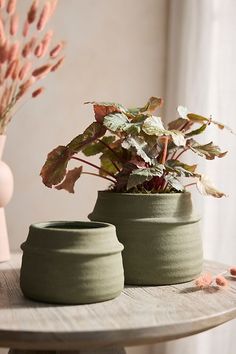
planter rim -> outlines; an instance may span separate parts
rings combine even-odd
[[[126,193],[114,192],[107,190],[100,190],[99,189],[98,194],[115,195],[120,196],[125,195],[123,196],[128,196],[141,197],[139,196],[146,197],[160,197],[158,198],[168,197],[168,198],[181,196],[184,195],[192,195],[192,193],[187,191],[178,193],[140,193]]]
[[[60,221],[52,221],[40,222],[29,225],[31,229],[42,230],[58,231],[71,232],[77,233],[81,231],[91,230],[91,231],[95,233],[100,231],[101,229],[105,229],[114,228],[114,225],[107,223],[103,222],[91,221],[75,221],[71,220],[71,221],[62,220]],[[66,227],[66,225],[71,226],[69,225],[79,226],[74,228],[70,227]]]

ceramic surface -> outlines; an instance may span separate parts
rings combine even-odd
[[[88,222],[50,222],[30,225],[29,234],[26,242],[22,244],[23,256],[20,281],[21,287],[24,295],[32,299],[46,302],[72,304],[99,302],[111,299],[119,295],[123,288],[124,279],[121,252],[124,248],[118,241],[116,235],[115,227],[106,223]]]

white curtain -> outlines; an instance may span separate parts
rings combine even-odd
[[[191,111],[205,115],[211,115],[216,119],[230,126],[236,131],[236,110],[235,106],[236,98],[236,0],[169,0],[168,31],[167,77],[166,98],[167,105],[166,114],[166,119],[172,119],[175,113],[176,105],[181,104],[187,106]],[[236,211],[236,137],[225,131],[220,131],[212,127],[205,138],[205,142],[215,141],[222,149],[229,150],[228,156],[221,160],[201,162],[201,168],[228,197],[223,199],[204,198],[198,199],[198,206],[202,206],[202,229],[205,258],[221,261],[227,264],[236,264],[236,225],[235,221]],[[235,354],[235,342],[234,337],[236,329],[236,322],[231,322],[208,332],[185,339],[166,344],[165,353],[176,354],[190,353],[195,354],[220,354],[224,353]]]
[[[207,116],[211,115],[217,120],[230,126],[236,131],[236,0],[169,0],[168,25],[167,79],[166,90],[166,108],[165,117],[166,121],[171,120],[175,117],[176,107],[180,104],[186,106],[192,111]],[[207,161],[200,164],[201,170],[213,180],[219,189],[224,191],[229,197],[219,200],[208,197],[197,197],[197,203],[202,213],[202,229],[205,258],[216,260],[229,264],[236,264],[236,136],[232,135],[226,131],[220,131],[212,127],[204,138],[205,143],[212,141],[229,152],[227,157],[213,161]],[[163,346],[157,345],[143,351],[150,353],[181,354],[189,353],[194,354],[235,354],[236,350],[235,343],[236,321],[232,321],[217,328],[195,336],[167,343]]]

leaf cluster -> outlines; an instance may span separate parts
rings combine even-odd
[[[41,172],[43,183],[50,188],[54,186],[58,189],[64,189],[73,193],[75,183],[82,174],[95,174],[112,182],[112,191],[117,192],[142,193],[161,193],[182,192],[186,189],[182,182],[186,177],[195,181],[189,184],[195,184],[200,192],[205,195],[211,195],[218,198],[224,196],[223,192],[218,191],[209,179],[197,171],[197,164],[190,165],[183,162],[179,159],[187,150],[207,160],[223,157],[227,154],[212,142],[201,144],[194,139],[199,135],[204,133],[211,123],[220,129],[231,129],[212,119],[193,113],[189,113],[185,107],[179,106],[177,110],[178,116],[174,121],[170,122],[166,128],[163,123],[161,117],[154,115],[155,111],[163,105],[163,99],[152,96],[143,107],[127,108],[119,104],[106,102],[85,102],[93,105],[95,121],[82,133],[65,146],[59,146],[49,153]],[[98,154],[100,161],[99,166],[79,157],[80,152],[87,158]],[[71,159],[75,159],[83,163],[78,167],[68,171],[68,164]],[[84,171],[84,165],[89,165],[96,169],[97,174]]]

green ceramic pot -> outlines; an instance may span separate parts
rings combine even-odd
[[[124,283],[123,267],[121,253],[123,247],[118,241],[116,235],[115,227],[106,223],[90,222],[49,222],[34,224],[30,226],[28,238],[22,245],[23,255],[20,280],[21,288],[25,296],[38,301],[66,304],[78,304],[99,302],[115,298],[121,293]]]
[[[89,216],[90,220],[98,221],[102,220],[116,225],[117,234],[119,241],[124,245],[123,260],[125,275],[125,283],[136,285],[159,285],[180,283],[192,280],[200,274],[203,260],[201,235],[199,229],[199,222],[200,218],[194,214],[191,199],[191,194],[187,192],[183,193],[163,194],[136,194],[107,192],[100,191],[93,211]]]

